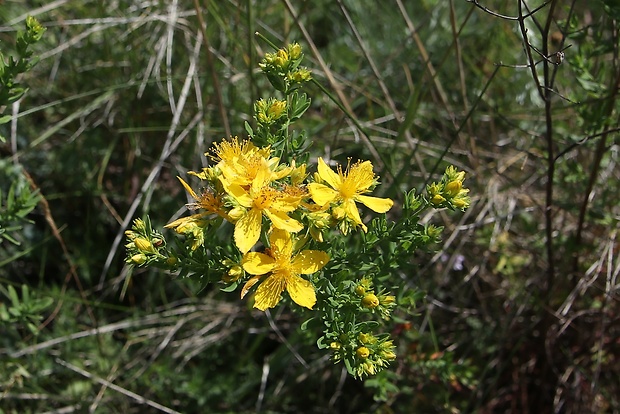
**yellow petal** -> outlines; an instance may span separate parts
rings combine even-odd
[[[259,192],[261,188],[267,185],[270,181],[271,176],[272,172],[269,169],[268,165],[265,163],[260,165],[257,171],[254,179],[251,184],[252,191]]]
[[[342,184],[342,178],[337,174],[324,162],[322,158],[318,159],[317,171],[321,178],[327,182],[331,187],[335,189],[339,189]]]
[[[249,208],[253,205],[253,200],[244,188],[237,184],[233,184],[227,181],[222,177],[219,178],[226,192],[233,197],[234,197],[237,202],[244,207]]]
[[[342,205],[345,211],[346,216],[351,220],[355,222],[356,224],[361,225],[363,224],[361,220],[357,206],[353,200],[346,200]]]
[[[378,213],[384,213],[388,211],[393,205],[393,201],[388,198],[381,198],[359,195],[354,198],[372,210]]]
[[[284,212],[275,211],[271,210],[263,210],[267,216],[271,221],[274,227],[283,230],[294,233],[298,232],[303,229],[303,225],[299,222],[287,216]]]
[[[268,277],[261,283],[256,292],[254,307],[264,311],[266,309],[275,307],[281,298],[281,294],[284,290],[287,282],[285,277],[282,275],[277,273]]]
[[[244,255],[241,263],[244,270],[250,274],[255,275],[262,275],[267,273],[273,270],[275,264],[275,260],[271,257],[265,254],[256,252],[249,252]]]
[[[238,174],[234,167],[228,163],[222,161],[222,162],[218,163],[218,167],[221,173],[220,180],[224,180],[228,182],[237,182]]]
[[[324,206],[334,201],[337,197],[339,193],[336,191],[322,184],[318,183],[309,183],[308,186],[308,190],[311,196],[315,203],[321,206]]]
[[[175,229],[186,223],[198,220],[203,217],[209,214],[210,213],[200,213],[194,215],[180,218],[172,222],[165,225],[164,228],[170,228]]]
[[[245,253],[249,251],[259,239],[260,235],[262,220],[262,215],[260,211],[256,209],[251,209],[235,223],[234,237],[235,243],[241,252]]]
[[[286,289],[294,302],[301,306],[311,309],[316,302],[316,294],[313,285],[308,281],[298,276],[291,276],[287,278]]]
[[[261,276],[254,276],[246,282],[241,291],[241,295],[240,296],[242,300],[247,294],[252,287],[260,280]]]
[[[195,200],[199,200],[199,197],[189,185],[181,178],[177,176],[177,177],[186,190]]]
[[[295,272],[301,274],[311,274],[316,272],[325,266],[325,265],[330,259],[328,254],[322,251],[316,250],[304,250],[295,256],[292,262],[292,266]]]
[[[275,228],[271,231],[270,240],[271,248],[278,253],[278,257],[286,257],[290,259],[292,254],[293,246],[290,233],[288,231]]]
[[[284,212],[290,212],[295,210],[298,206],[300,204],[301,198],[300,196],[291,196],[283,194],[274,199],[270,207],[272,210],[276,210]]]
[[[208,173],[210,172],[210,168],[202,168],[204,169],[200,172],[188,171],[187,174],[195,176],[201,179],[202,180],[208,180]]]

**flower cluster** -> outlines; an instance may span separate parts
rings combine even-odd
[[[383,319],[389,319],[390,316],[396,304],[396,297],[385,293],[385,289],[378,292],[375,291],[372,280],[366,277],[362,277],[354,289],[355,294],[360,297],[360,306],[372,312],[377,312],[381,315]]]
[[[132,229],[125,232],[128,242],[125,246],[127,250],[127,263],[135,265],[155,265],[164,264],[166,268],[172,270],[178,261],[175,256],[167,254],[165,239],[162,234],[152,229],[151,224],[149,220],[136,219],[133,224]]]
[[[356,377],[360,378],[369,375],[374,375],[391,361],[396,358],[395,347],[392,340],[386,335],[376,336],[368,332],[361,332],[356,335],[350,336],[345,334],[341,335],[339,339],[330,343],[330,348],[334,354],[334,359],[336,362],[343,361],[351,365],[351,369]]]
[[[367,230],[361,219],[356,201],[380,213],[388,211],[393,204],[392,200],[367,195],[377,183],[370,161],[360,162],[343,172],[340,166],[335,173],[320,157],[314,182],[304,184],[306,165],[285,164],[272,154],[270,147],[257,148],[248,140],[241,141],[237,137],[216,144],[210,156],[215,165],[190,173],[204,181],[204,186],[199,196],[183,179],[178,178],[195,201],[188,208],[201,210],[195,214],[178,219],[165,226],[188,238],[193,251],[204,244],[204,230],[216,220],[226,220],[234,226],[234,244],[243,256],[234,274],[241,268],[251,276],[242,289],[242,298],[256,283],[261,283],[256,291],[254,307],[263,310],[274,307],[285,289],[296,304],[312,309],[316,301],[314,289],[311,283],[299,275],[311,275],[322,269],[329,260],[328,253],[318,250],[301,250],[310,239],[322,241],[324,232],[333,227],[339,227],[345,234],[356,228]],[[251,252],[261,238],[265,241],[265,252]],[[228,272],[226,279],[232,280]],[[231,269],[236,265],[231,262]]]
[[[312,79],[309,69],[299,66],[303,58],[302,47],[297,43],[293,43],[284,48],[279,49],[276,53],[267,53],[259,66],[266,75],[274,87],[279,91],[287,94],[298,88],[302,84]]]
[[[458,171],[454,166],[449,166],[446,170],[441,182],[432,183],[426,187],[429,195],[430,201],[436,208],[445,207],[452,209],[464,211],[470,204],[470,199],[468,195],[469,189],[463,187],[463,183],[465,176],[465,171]]]

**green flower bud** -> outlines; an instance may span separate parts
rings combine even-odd
[[[293,43],[288,46],[289,51],[289,55],[292,60],[294,60],[298,59],[301,55],[302,51],[302,47],[297,43]]]
[[[376,339],[372,334],[368,333],[361,333],[358,335],[358,339],[361,343],[366,344],[371,344],[376,342]]]
[[[131,260],[131,262],[135,264],[140,265],[146,262],[147,258],[145,254],[140,253],[140,254],[133,255],[130,260]]]

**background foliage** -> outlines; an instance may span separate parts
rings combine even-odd
[[[489,1],[330,2],[142,1],[5,1],[0,8],[0,48],[5,56],[14,54],[16,32],[32,14],[48,29],[35,49],[41,61],[19,81],[31,88],[24,98],[2,109],[14,119],[0,127],[8,142],[0,147],[0,187],[5,197],[17,179],[16,190],[40,193],[38,206],[15,238],[18,246],[3,239],[0,249],[0,296],[4,309],[26,309],[31,318],[2,318],[0,345],[0,410],[7,412],[400,412],[620,412],[619,353],[618,167],[619,5],[612,0],[590,2],[556,1],[528,3]],[[310,336],[293,328],[295,315],[285,311],[269,314],[253,312],[242,302],[212,288],[198,293],[192,282],[153,271],[128,273],[123,264],[122,233],[133,218],[147,213],[159,229],[187,197],[173,177],[202,168],[201,156],[213,142],[232,134],[242,136],[255,99],[269,94],[265,80],[257,72],[257,60],[267,49],[253,35],[258,30],[277,44],[300,41],[314,75],[355,118],[355,123],[316,88],[309,114],[298,127],[308,129],[314,156],[372,159],[389,196],[402,204],[404,190],[438,178],[448,162],[468,171],[473,205],[458,223],[439,214],[431,219],[447,229],[440,251],[419,254],[416,267],[400,270],[397,276],[428,293],[417,312],[393,325],[400,352],[390,371],[364,384],[351,379],[320,352]]]

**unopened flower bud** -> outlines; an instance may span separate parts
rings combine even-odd
[[[297,59],[301,56],[302,48],[298,43],[293,43],[289,45],[289,54],[291,59],[293,60]]]
[[[379,298],[380,305],[387,306],[395,302],[395,296],[391,295],[380,295]]]
[[[431,203],[437,206],[441,204],[445,201],[445,198],[442,196],[438,194],[435,194],[431,199]]]
[[[372,334],[368,333],[361,333],[358,335],[358,339],[361,343],[366,344],[371,344],[375,342],[376,342],[376,340],[374,336]]]
[[[133,242],[137,249],[143,252],[149,252],[154,253],[155,251],[153,246],[150,241],[146,239],[141,237],[136,237]]]
[[[379,304],[379,300],[375,294],[371,293],[367,294],[366,295],[362,300],[362,306],[366,308],[371,309],[376,308]]]
[[[280,68],[280,69],[284,69],[288,63],[289,58],[288,53],[283,49],[279,49],[276,55],[276,56],[273,61],[274,65]]]
[[[229,211],[228,215],[232,220],[236,221],[243,217],[245,213],[245,209],[241,208],[233,208],[233,209]]]
[[[470,203],[470,201],[469,197],[460,197],[452,199],[452,203],[455,207],[459,209],[463,209],[469,207]]]
[[[339,207],[335,207],[332,211],[332,215],[335,219],[339,221],[344,219],[346,217],[346,213],[345,209],[341,206],[337,206]]]
[[[228,271],[222,278],[224,282],[229,283],[235,282],[237,280],[243,275],[243,269],[241,265],[233,265]]]
[[[462,188],[462,182],[457,180],[450,182],[446,184],[445,189],[446,193],[450,196],[453,197],[457,195],[460,191]]]
[[[273,120],[280,118],[286,109],[286,101],[282,100],[274,100],[270,107],[269,107],[267,112],[270,118]]]
[[[138,218],[139,219],[135,219],[133,225],[137,231],[142,231],[146,230],[146,225],[142,219]]]
[[[140,265],[146,262],[147,258],[145,254],[140,253],[140,254],[133,255],[130,260],[131,260],[131,262],[135,264]]]
[[[298,83],[308,82],[312,79],[311,72],[307,69],[305,68],[301,68],[289,74],[288,77],[291,81]]]
[[[362,346],[357,349],[356,352],[357,357],[361,359],[365,359],[369,357],[370,353],[370,350],[366,347]]]
[[[393,351],[389,350],[383,350],[385,351],[381,351],[381,357],[384,359],[389,360],[393,360],[396,358],[396,354]]]

